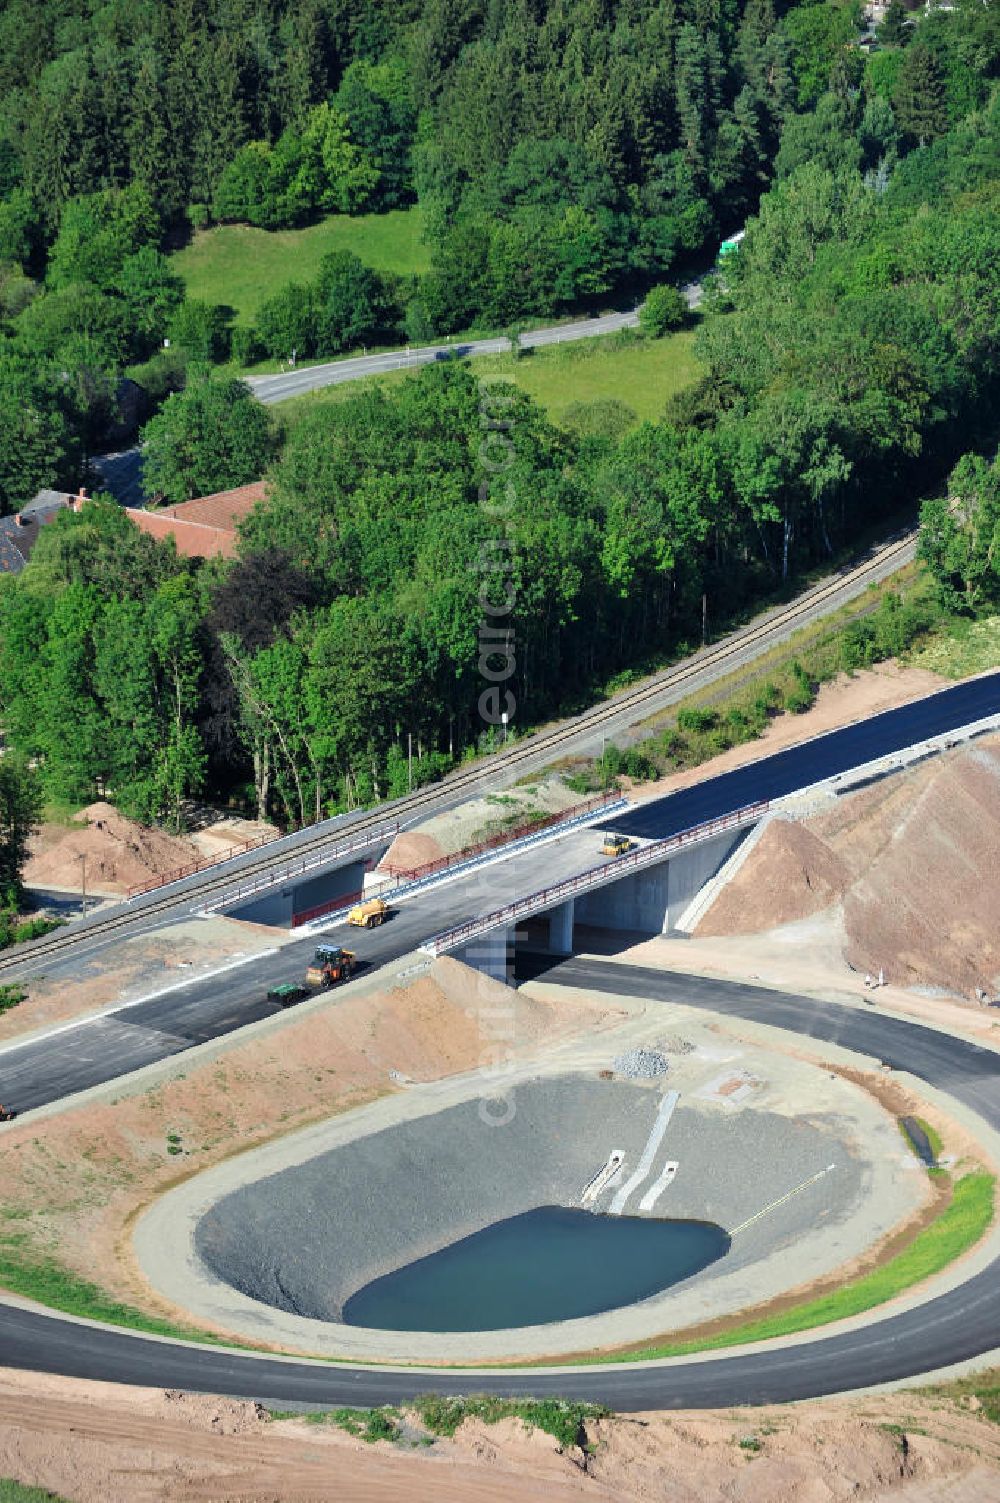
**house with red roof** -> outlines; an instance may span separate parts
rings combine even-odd
[[[186,557],[206,558],[219,556],[230,558],[235,556],[238,537],[238,526],[266,496],[266,482],[259,482],[183,503],[147,509],[129,508],[126,513],[140,530],[160,540],[173,537],[179,554]]]

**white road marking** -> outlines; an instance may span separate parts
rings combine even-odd
[[[268,949],[243,956],[215,970],[192,975],[183,981],[138,998],[113,1004],[103,1009],[80,1017],[46,1031],[29,1035],[0,1046],[0,1056],[33,1044],[45,1042],[54,1037],[80,1028],[201,983],[256,961],[278,954],[281,946]]]

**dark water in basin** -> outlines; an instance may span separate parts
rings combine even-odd
[[[576,1209],[545,1206],[497,1223],[368,1284],[347,1301],[342,1316],[347,1324],[383,1329],[436,1332],[486,1330],[540,1324],[586,1316],[642,1300],[705,1268],[729,1251],[730,1238],[722,1228],[712,1223],[604,1216]]]

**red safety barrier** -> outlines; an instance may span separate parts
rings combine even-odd
[[[341,895],[293,916],[290,927],[294,929],[343,907],[352,906],[363,899],[364,894],[363,890]]]

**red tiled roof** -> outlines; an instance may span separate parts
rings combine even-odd
[[[139,529],[161,540],[173,535],[179,553],[183,556],[205,558],[215,556],[234,557],[236,552],[237,526],[266,495],[266,483],[262,481],[183,503],[147,510],[129,509],[128,514]]]
[[[236,554],[237,537],[234,530],[210,526],[177,518],[167,512],[153,512],[131,509],[126,513],[141,531],[161,541],[173,536],[178,553],[185,557],[206,558],[216,556],[231,558]]]
[[[236,524],[246,518],[258,502],[263,500],[266,494],[266,482],[260,481],[242,487],[179,504],[160,508],[158,514],[175,516],[178,520],[201,524],[235,532]]]

